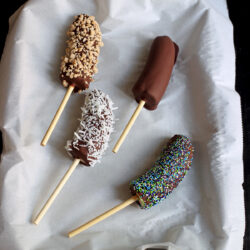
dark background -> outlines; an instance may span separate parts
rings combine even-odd
[[[250,54],[250,34],[249,26],[250,14],[248,18],[249,10],[245,1],[238,1],[228,0],[229,15],[234,27],[234,38],[236,57],[236,89],[241,97],[243,124],[243,132],[244,148],[243,152],[244,168],[244,181],[243,185],[245,198],[245,205],[246,211],[250,211],[250,169],[248,169],[250,161],[250,154],[246,152],[250,150],[250,88],[250,64],[248,61]],[[6,35],[8,31],[8,18],[26,1],[22,0],[10,0],[3,3],[1,8],[2,16],[2,21],[0,35],[0,55],[2,55]],[[250,215],[246,213],[246,227],[244,241],[244,250],[250,250]],[[2,149],[2,142],[0,137],[0,153]]]

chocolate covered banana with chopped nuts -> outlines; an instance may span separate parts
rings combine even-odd
[[[100,47],[103,46],[102,37],[100,29],[98,24],[95,20],[94,16],[89,16],[85,14],[81,14],[76,16],[74,21],[71,25],[67,33],[69,38],[67,41],[67,47],[65,51],[65,56],[62,57],[61,67],[60,78],[64,87],[68,89],[54,117],[41,142],[42,147],[46,145],[62,113],[72,92],[76,92],[80,93],[84,90],[88,89],[90,84],[93,80],[93,75],[98,72],[97,68],[98,58],[100,51]]]
[[[98,72],[97,67],[98,60],[98,56],[100,52],[100,47],[103,46],[102,37],[100,29],[98,24],[95,20],[94,16],[89,16],[85,14],[80,15],[76,16],[74,22],[70,27],[67,33],[68,36],[66,52],[65,56],[62,57],[60,78],[64,87],[68,87],[70,85],[74,85],[74,92],[82,91],[88,88],[90,84],[93,80],[93,75]]]

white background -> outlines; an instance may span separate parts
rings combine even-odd
[[[0,214],[0,250],[39,250],[52,249],[123,250],[134,249],[142,245],[160,242],[171,242],[182,249],[206,250],[211,249],[241,249],[244,230],[242,146],[242,133],[239,95],[234,91],[235,69],[235,57],[233,43],[233,31],[224,1],[166,0],[126,0],[31,0],[14,14],[10,21],[10,29],[1,63],[0,80],[0,125],[3,133],[4,149],[1,161],[0,172],[1,207]],[[32,225],[31,220],[38,212],[58,182],[72,162],[64,148],[67,139],[72,138],[73,132],[77,127],[84,95],[73,94],[47,146],[42,149],[40,142],[65,92],[59,80],[60,57],[64,54],[67,28],[73,20],[73,16],[81,13],[94,15],[99,23],[103,34],[104,46],[101,50],[98,67],[99,71],[91,88],[98,88],[108,94],[119,109],[114,113],[119,120],[115,126],[116,132],[112,133],[110,145],[101,163],[92,168],[78,167],[39,225]],[[152,165],[164,144],[175,134],[183,134],[191,138],[196,150],[193,167],[179,187],[161,204],[149,210],[142,210],[135,204],[71,239],[66,238],[67,232],[129,198],[128,184],[130,180],[141,174]],[[121,132],[137,105],[132,96],[131,89],[143,68],[153,39],[159,35],[168,35],[179,45],[180,51],[170,84],[157,110],[153,111],[143,110],[118,154],[112,154],[112,149]]]

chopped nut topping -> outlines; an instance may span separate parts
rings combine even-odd
[[[66,80],[62,80],[64,81],[62,83],[64,87],[68,87],[68,84]]]
[[[62,77],[66,75],[72,79],[79,77],[88,77],[91,79],[87,81],[86,78],[84,84],[89,85],[89,81],[93,81],[92,76],[98,72],[96,65],[98,61],[97,58],[100,52],[100,48],[103,44],[100,29],[98,24],[95,20],[95,16],[89,16],[85,14],[80,14],[82,15],[75,16],[75,20],[70,26],[67,34],[69,38],[67,41],[68,46],[65,51],[66,55],[62,58],[61,69],[61,73]],[[68,84],[65,80],[61,83],[67,88]]]

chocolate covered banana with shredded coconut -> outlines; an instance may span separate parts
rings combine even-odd
[[[94,166],[98,162],[100,162],[102,155],[108,146],[110,135],[113,131],[114,120],[115,122],[113,111],[114,110],[113,103],[109,96],[105,94],[100,90],[95,89],[85,93],[85,100],[84,105],[81,109],[82,113],[80,120],[80,125],[74,133],[73,139],[67,141],[66,149],[71,156],[76,159],[80,159],[82,164],[88,166]]]

